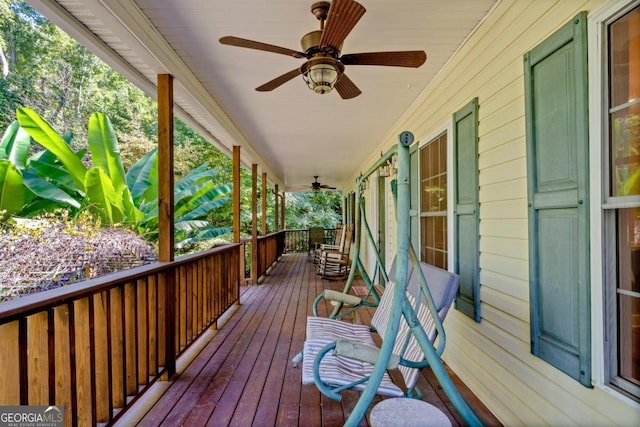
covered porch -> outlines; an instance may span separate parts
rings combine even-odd
[[[308,261],[306,253],[283,254],[261,286],[242,287],[239,304],[230,309],[230,315],[219,322],[217,330],[213,326],[177,362],[177,375],[169,382],[158,382],[117,421],[116,425],[169,426],[181,425],[286,426],[334,426],[343,425],[359,397],[360,393],[352,391],[343,393],[343,402],[335,402],[321,395],[315,387],[301,385],[301,368],[290,361],[302,348],[305,337],[305,324],[315,297],[326,288],[342,290],[343,280],[325,280],[316,274],[316,265]],[[430,370],[425,369],[418,383],[425,396],[424,400],[436,406],[445,413],[454,426],[465,424],[447,398]],[[453,373],[449,371],[461,393],[487,425],[499,425],[499,422]],[[368,323],[372,312],[367,309],[351,321]],[[326,306],[321,308],[328,314]]]

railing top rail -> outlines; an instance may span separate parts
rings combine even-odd
[[[306,228],[301,228],[303,229],[288,229],[282,231],[289,232],[306,232],[310,229]],[[325,231],[330,230],[335,230],[335,227],[324,227]]]
[[[260,236],[258,236],[258,239],[262,239],[274,237],[283,233],[283,232],[287,232],[284,230],[280,230],[282,231],[273,232],[266,235]]]
[[[199,253],[182,256],[172,262],[157,262],[109,274],[77,283],[69,286],[65,286],[40,293],[25,296],[12,300],[0,303],[0,325],[20,317],[24,317],[47,308],[57,306],[98,293],[121,283],[134,281],[140,278],[201,259],[216,254],[234,250],[239,244],[232,243],[207,250]]]

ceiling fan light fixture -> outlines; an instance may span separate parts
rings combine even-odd
[[[332,90],[342,71],[343,67],[339,67],[340,63],[329,57],[322,57],[320,58],[313,58],[303,65],[302,70],[303,79],[310,89],[319,94],[324,94],[328,93]]]

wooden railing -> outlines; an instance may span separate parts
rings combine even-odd
[[[284,252],[285,232],[277,232],[261,237],[259,237],[257,241],[257,253],[258,257],[257,261],[257,276],[259,278],[265,275],[269,267],[274,264],[277,260]]]
[[[285,248],[285,253],[308,252],[309,250],[309,229],[286,229]],[[325,243],[333,242],[335,234],[335,229],[325,228]]]
[[[286,231],[281,231],[262,236],[257,238],[257,280],[264,276],[271,265],[273,265],[284,252]],[[242,239],[243,249],[245,264],[244,270],[245,274],[245,278],[250,279],[251,274],[250,269],[252,248],[251,239]]]
[[[176,358],[239,299],[241,244],[232,244],[181,258],[173,262],[143,266],[0,304],[0,405],[65,405],[65,426],[92,425],[113,422],[153,383],[162,376],[171,377],[175,372]],[[272,244],[266,243],[268,252]]]

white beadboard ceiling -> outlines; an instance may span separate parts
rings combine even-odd
[[[310,13],[311,0],[27,0],[37,9],[149,93],[153,95],[157,73],[169,73],[175,76],[175,100],[177,113],[227,152],[235,145],[242,146],[243,164],[257,163],[270,181],[289,191],[298,190],[311,183],[315,174],[323,184],[342,187],[371,152],[383,143],[383,138],[495,4],[495,0],[360,0],[367,11],[346,39],[341,53],[407,50],[425,50],[427,62],[419,69],[375,66],[347,66],[346,73],[363,93],[354,99],[342,100],[335,91],[320,96],[307,88],[300,76],[270,92],[256,92],[255,88],[284,73],[300,66],[305,60],[277,54],[223,45],[218,42],[219,37],[230,35],[299,50],[301,36],[319,28],[319,21]]]

